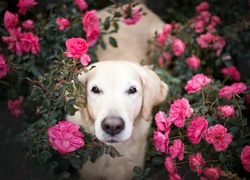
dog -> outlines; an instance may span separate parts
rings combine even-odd
[[[86,132],[94,135],[102,142],[108,145],[112,145],[122,156],[114,158],[105,154],[101,157],[97,159],[95,163],[88,161],[79,172],[82,177],[87,180],[110,180],[129,180],[134,176],[133,169],[136,166],[143,168],[144,164],[146,144],[148,131],[151,124],[151,111],[154,106],[164,101],[167,95],[168,89],[167,84],[160,80],[156,73],[151,70],[146,66],[140,66],[142,60],[147,63],[151,61],[147,56],[147,52],[149,47],[147,39],[153,36],[155,32],[163,27],[164,23],[152,12],[144,6],[143,9],[147,11],[146,19],[142,19],[136,26],[127,27],[120,24],[120,29],[114,37],[118,43],[118,49],[108,46],[106,50],[98,49],[97,54],[101,61],[89,66],[87,72],[82,72],[78,77],[79,81],[86,87],[87,101],[87,106],[78,110],[74,116],[67,115],[67,120],[83,126]],[[100,16],[104,17],[105,11],[100,11]],[[148,21],[154,19],[154,22]]]

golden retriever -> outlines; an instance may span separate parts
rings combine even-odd
[[[87,180],[103,179],[108,180],[129,180],[134,176],[133,169],[136,166],[141,166],[143,169],[148,130],[151,124],[150,120],[152,108],[157,104],[162,102],[166,97],[168,90],[168,86],[151,70],[144,66],[138,65],[141,60],[147,60],[146,54],[148,50],[147,38],[152,37],[154,33],[160,26],[152,27],[155,24],[161,24],[162,23],[151,11],[147,10],[148,20],[141,20],[140,24],[130,28],[121,26],[119,33],[115,37],[118,42],[118,50],[110,47],[106,50],[98,50],[97,54],[102,61],[90,66],[90,70],[79,75],[79,81],[85,85],[87,92],[87,107],[79,109],[74,116],[66,116],[67,120],[77,123],[84,127],[85,131],[94,135],[101,141],[116,148],[122,156],[113,158],[109,155],[104,155],[98,159],[95,163],[88,161],[79,172],[82,177]],[[156,23],[148,21],[154,19]],[[105,61],[109,59],[114,61]],[[124,59],[124,61],[118,59]]]

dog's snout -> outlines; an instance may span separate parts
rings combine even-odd
[[[102,129],[107,133],[113,136],[120,133],[124,128],[125,126],[124,120],[122,118],[118,117],[109,117],[105,118],[102,122]]]

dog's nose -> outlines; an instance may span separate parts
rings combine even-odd
[[[122,118],[118,117],[108,117],[103,120],[101,126],[102,124],[102,129],[107,133],[113,136],[120,133],[124,128],[125,126],[124,120]]]

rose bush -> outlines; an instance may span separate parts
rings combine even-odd
[[[74,114],[77,110],[74,105],[85,106],[85,87],[79,83],[77,76],[83,67],[98,60],[95,54],[97,47],[105,49],[106,45],[103,41],[103,36],[110,35],[109,42],[114,47],[120,44],[111,35],[119,30],[118,20],[130,26],[137,23],[143,16],[143,9],[138,8],[134,2],[126,6],[121,6],[126,1],[116,1],[111,16],[102,21],[96,17],[97,8],[102,8],[103,4],[86,0],[65,0],[55,3],[47,3],[47,13],[38,13],[33,10],[40,4],[34,0],[19,0],[17,6],[18,10],[14,12],[7,10],[3,11],[1,30],[0,69],[1,105],[8,108],[11,114],[27,124],[25,128],[16,139],[23,144],[30,155],[35,157],[53,173],[60,173],[59,178],[68,178],[72,167],[77,170],[89,159],[94,162],[98,157],[108,153],[113,157],[121,155],[114,148],[103,144],[87,133],[79,126],[63,120],[65,113]],[[157,32],[149,43],[155,47],[153,52],[155,59],[155,65],[153,69],[169,86],[170,92],[166,102],[154,109],[155,119],[148,138],[149,143],[145,170],[134,167],[135,179],[156,178],[161,174],[159,166],[163,167],[170,179],[185,179],[186,173],[181,172],[181,165],[187,165],[192,172],[205,179],[217,179],[221,176],[244,178],[249,171],[249,145],[250,140],[249,127],[249,89],[250,81],[242,75],[233,59],[236,52],[231,49],[229,35],[222,36],[219,30],[223,23],[219,16],[212,14],[219,10],[209,11],[213,7],[208,0],[199,4],[195,3],[189,10],[195,16],[181,20],[177,17],[171,20],[178,20],[166,23],[161,32]],[[244,8],[248,0],[244,0]]]

